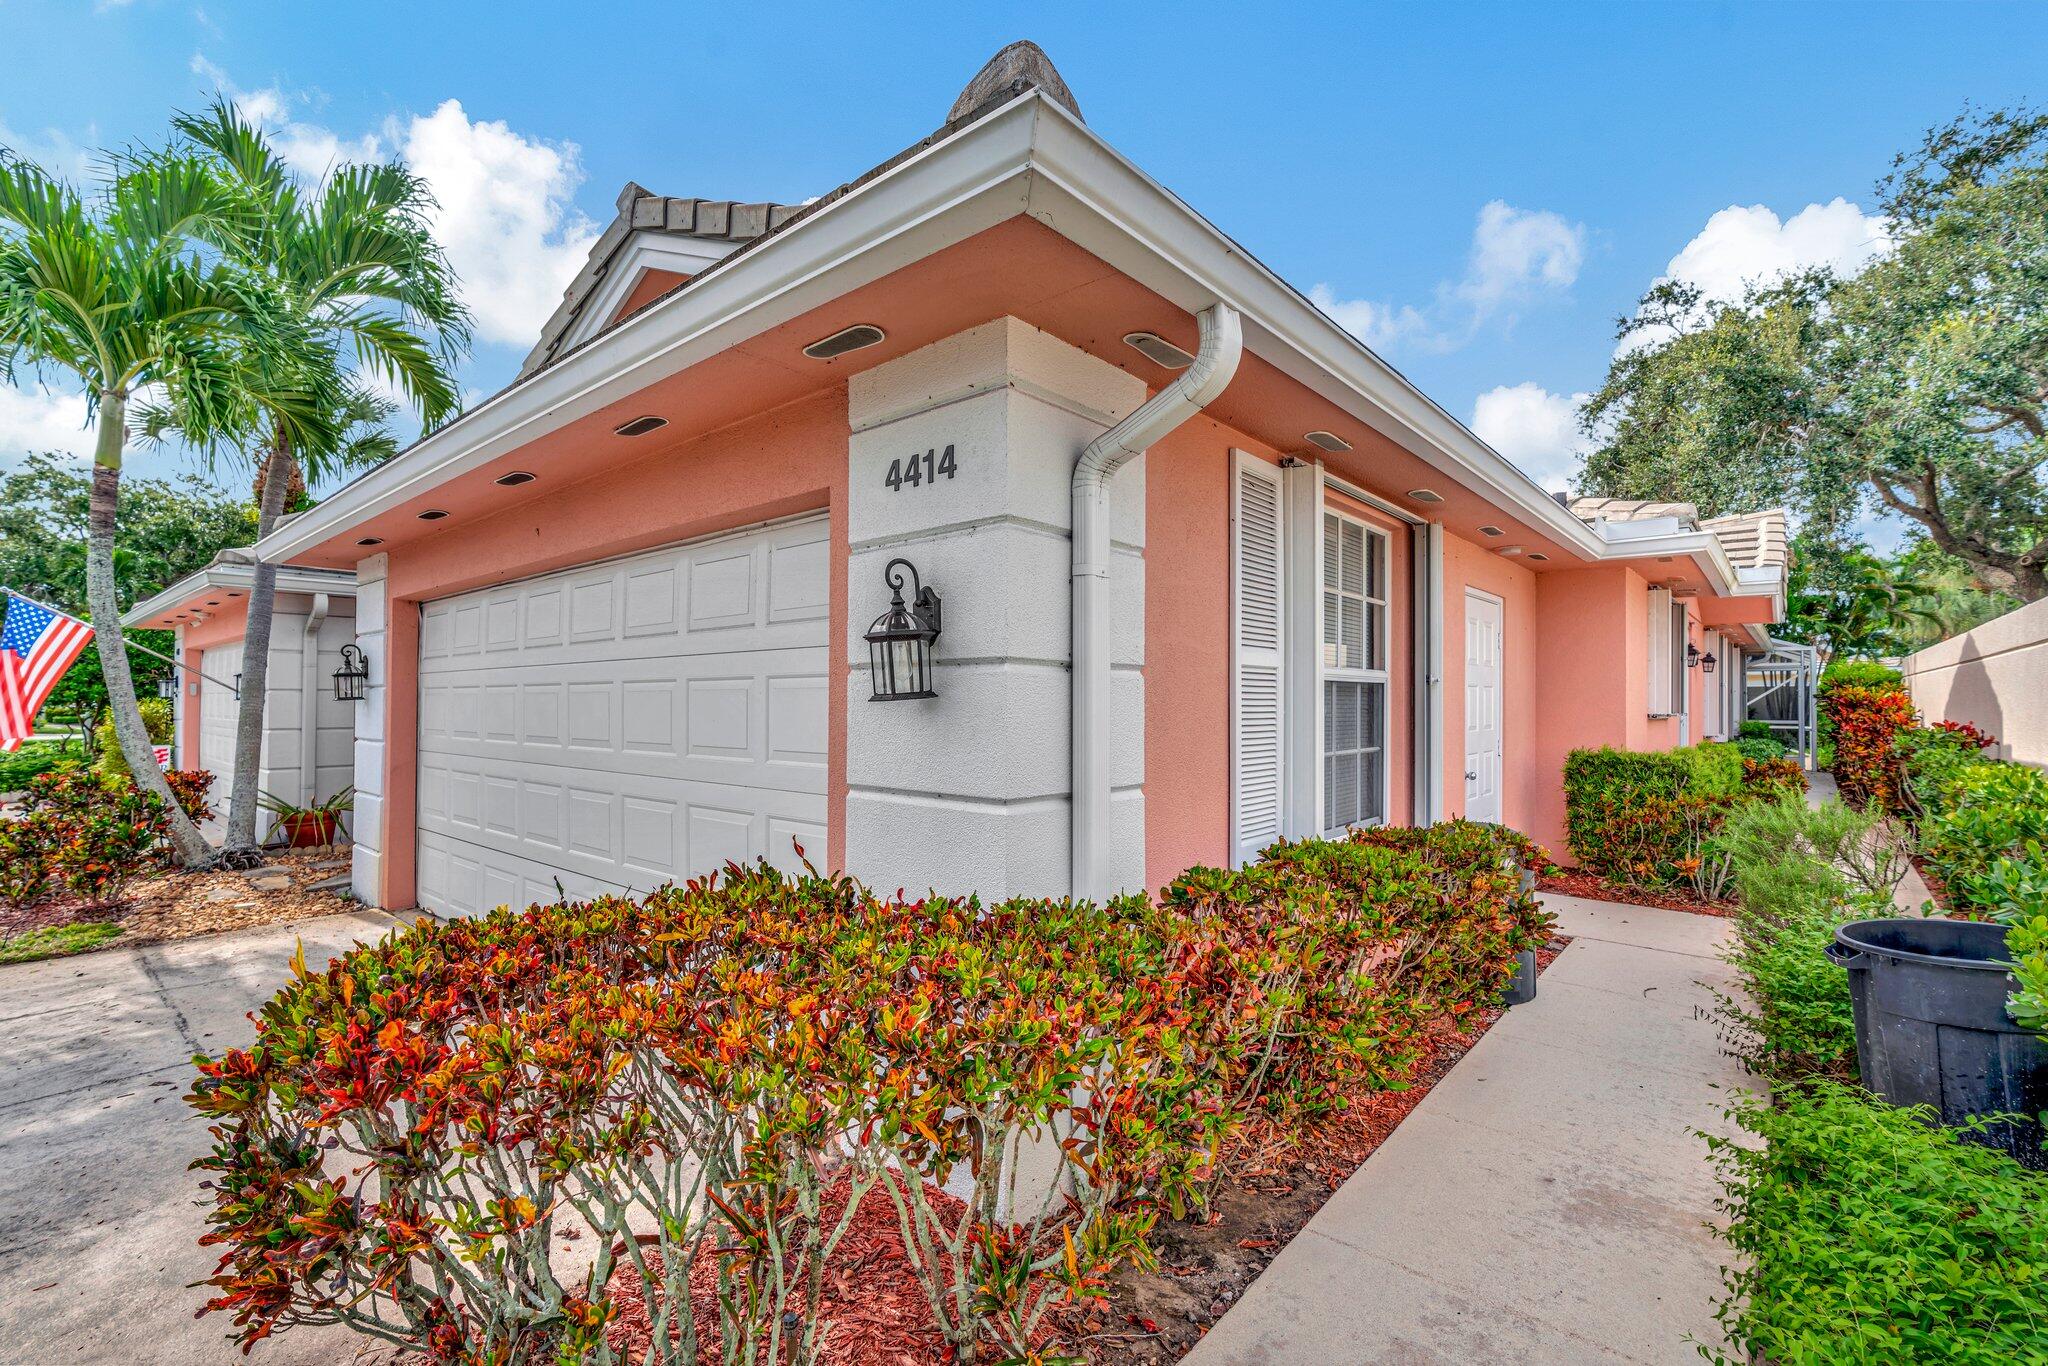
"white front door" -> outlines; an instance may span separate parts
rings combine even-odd
[[[798,848],[819,867],[833,867],[837,852],[827,848],[829,523],[817,516],[572,569],[424,604],[421,622],[417,894],[421,907],[443,914],[471,914],[558,897],[637,892],[764,856],[784,870],[798,867]]]
[[[1498,598],[1468,589],[1465,604],[1465,788],[1464,815],[1469,820],[1497,822],[1501,819],[1501,773],[1503,750],[1502,700],[1504,605]]]

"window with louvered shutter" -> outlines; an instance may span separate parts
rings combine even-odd
[[[1673,595],[1665,588],[1653,588],[1648,591],[1647,658],[1648,714],[1654,717],[1668,716],[1674,712],[1672,680],[1672,643],[1670,626]]]
[[[1232,640],[1233,646],[1232,807],[1233,849],[1238,862],[1247,862],[1280,836],[1283,788],[1282,513],[1280,476],[1277,468],[1245,452],[1236,452],[1233,478],[1232,565]]]

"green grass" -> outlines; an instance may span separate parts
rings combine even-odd
[[[89,921],[57,926],[48,926],[0,939],[0,964],[22,963],[84,952],[100,946],[124,933],[121,926],[109,922]]]
[[[0,755],[0,792],[16,791],[26,786],[29,779],[68,760],[73,763],[78,761],[78,750],[66,742],[48,741],[28,741],[17,751]]]

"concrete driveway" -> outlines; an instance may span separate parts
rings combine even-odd
[[[210,1274],[216,1257],[196,1244],[204,1225],[197,1175],[186,1166],[208,1148],[205,1125],[180,1102],[192,1076],[190,1057],[248,1042],[254,1031],[246,1016],[284,980],[294,945],[303,940],[308,961],[319,963],[358,940],[379,937],[396,922],[381,913],[351,913],[288,925],[0,969],[0,1359],[10,1362],[215,1363],[240,1360],[221,1315],[194,1321],[205,1293],[186,1287]],[[355,1358],[361,1340],[343,1330],[293,1331],[256,1348],[255,1366],[329,1365]]]

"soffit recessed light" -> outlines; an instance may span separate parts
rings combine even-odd
[[[450,515],[446,510],[430,509],[417,514],[417,519],[425,521],[435,521],[443,519]]]
[[[206,603],[207,606],[216,606],[220,605],[219,600],[208,600]]]
[[[880,327],[868,324],[856,324],[803,347],[803,354],[813,359],[828,360],[855,351],[873,346],[885,340],[886,334]]]
[[[1491,538],[1497,538],[1505,535],[1504,530],[1498,526],[1484,525],[1478,528],[1480,533]]]
[[[374,536],[359,539],[356,543],[358,546],[367,547],[378,545],[383,543],[383,538]]]
[[[635,437],[649,433],[667,425],[668,419],[654,415],[644,415],[627,421],[614,429],[616,435],[627,437]]]
[[[512,471],[493,479],[494,484],[508,487],[517,486],[532,482],[538,477],[534,474],[526,471]]]
[[[1525,548],[1518,545],[1509,545],[1498,548],[1496,553],[1509,557],[1522,556],[1525,552]]]
[[[1548,561],[1550,557],[1546,553],[1540,552],[1530,552],[1527,557],[1530,561]]]
[[[1413,500],[1418,502],[1434,504],[1443,502],[1444,498],[1441,494],[1434,490],[1426,488],[1410,489],[1406,496]]]
[[[1152,332],[1138,331],[1126,335],[1123,340],[1155,364],[1168,369],[1183,369],[1193,364],[1195,356]]]
[[[1657,563],[1672,563],[1674,557],[1666,555],[1664,556],[1657,556]]]
[[[1304,434],[1304,440],[1324,450],[1332,452],[1344,452],[1352,449],[1352,444],[1326,430],[1314,430]]]

